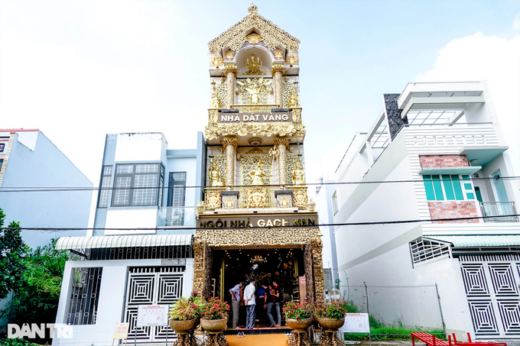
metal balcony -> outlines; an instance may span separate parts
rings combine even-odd
[[[482,212],[482,215],[486,217],[484,220],[486,222],[519,222],[518,217],[509,215],[516,215],[516,210],[513,202],[481,202],[480,204]]]

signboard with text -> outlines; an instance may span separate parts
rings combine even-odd
[[[368,313],[347,313],[345,317],[345,323],[341,329],[341,332],[346,333],[370,333],[369,320]]]
[[[292,112],[275,112],[271,113],[218,113],[218,123],[236,123],[245,122],[243,123],[252,122],[256,122],[260,123],[264,122],[292,122]]]
[[[136,325],[137,327],[156,326],[164,326],[168,325],[168,313],[169,305],[139,305]]]
[[[200,228],[216,228],[239,227],[249,228],[264,227],[291,226],[318,226],[317,213],[311,214],[299,215],[297,212],[292,214],[268,215],[256,216],[252,215],[248,216],[236,216],[220,215],[217,217],[212,216],[208,217],[201,215],[198,221]]]

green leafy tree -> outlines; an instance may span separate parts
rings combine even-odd
[[[7,228],[3,230],[5,219],[5,215],[2,209],[0,209],[0,299],[6,298],[10,292],[16,292],[23,291],[25,284],[23,278],[24,272],[26,268],[25,263],[25,258],[30,248],[23,242],[21,235],[21,230],[18,222],[11,222]]]
[[[52,239],[51,243],[43,248],[39,247],[28,254],[25,261],[25,270],[23,276],[24,288],[16,292],[9,306],[9,320],[14,323],[50,323],[55,321],[61,288],[63,271],[67,260],[69,260],[69,256],[66,250],[56,250],[55,246],[57,239]]]

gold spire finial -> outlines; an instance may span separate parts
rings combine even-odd
[[[258,7],[253,3],[248,7],[248,11],[250,15],[255,14],[258,12]]]

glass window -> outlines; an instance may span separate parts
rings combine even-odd
[[[467,193],[467,199],[470,200],[474,200],[475,198],[474,193]]]
[[[435,200],[435,194],[433,188],[432,180],[430,175],[424,175],[423,178],[426,194],[427,200]]]
[[[186,172],[170,172],[169,179],[168,204],[169,207],[180,207],[185,206],[186,179]]]
[[[103,166],[102,174],[101,183],[98,202],[98,208],[106,208],[108,205],[109,195],[110,197],[110,191],[112,179],[112,167],[113,166],[109,165],[107,166]]]
[[[455,197],[452,182],[450,175],[442,175],[442,179],[444,188],[445,195],[447,200],[455,200]]]
[[[4,160],[2,158],[0,161],[0,173],[2,170],[2,168]]]
[[[451,175],[451,178],[454,189],[456,200],[464,200],[464,196],[462,192],[460,180],[458,175]]]
[[[465,200],[464,195],[466,192],[466,199],[474,199],[474,194],[469,192],[473,192],[473,187],[471,183],[464,183],[464,188],[465,192],[463,192],[461,184],[461,176],[458,175],[423,175],[423,182],[425,187],[426,197],[428,201],[459,200]],[[465,177],[470,178],[467,176],[462,176],[462,180]]]
[[[436,199],[437,200],[444,200],[443,190],[441,184],[439,175],[432,175],[432,179],[435,193]]]
[[[112,205],[113,207],[124,206],[161,206],[160,197],[163,197],[161,192],[163,185],[163,181],[164,167],[158,163],[152,164],[125,164],[116,166],[115,184]]]

